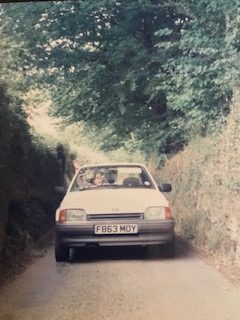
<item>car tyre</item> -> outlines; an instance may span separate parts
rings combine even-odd
[[[55,243],[55,258],[57,262],[61,262],[68,261],[69,257],[69,248],[65,246],[61,246],[58,242],[57,240]]]
[[[165,244],[165,249],[164,247],[166,255],[167,258],[171,258],[175,257],[175,235],[172,240],[169,242]]]

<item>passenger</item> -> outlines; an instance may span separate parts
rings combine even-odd
[[[104,175],[100,173],[96,173],[94,177],[93,184],[96,185],[103,185],[105,181],[105,179]]]

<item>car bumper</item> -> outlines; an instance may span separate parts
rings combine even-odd
[[[71,247],[96,246],[143,246],[148,245],[163,244],[171,241],[174,237],[174,220],[167,220],[163,221],[135,221],[131,221],[131,224],[134,223],[138,225],[138,234],[106,234],[96,235],[94,232],[94,224],[89,224],[89,222],[85,222],[80,225],[65,224],[57,223],[56,226],[56,234],[58,242],[61,245]],[[121,224],[129,224],[129,221],[121,221]],[[101,224],[111,224],[111,222],[104,223],[102,221]],[[116,224],[115,220],[113,223]]]

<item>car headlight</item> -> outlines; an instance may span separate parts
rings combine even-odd
[[[59,214],[59,222],[72,222],[85,221],[86,219],[86,214],[84,210],[82,209],[64,209],[66,210],[61,210]]]
[[[172,219],[172,213],[170,207],[149,207],[145,210],[144,215],[144,219],[149,220],[153,220],[168,219]]]

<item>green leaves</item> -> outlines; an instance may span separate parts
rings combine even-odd
[[[154,137],[151,142],[155,151],[168,152],[175,152],[188,142],[192,134],[205,133],[209,122],[214,121],[221,115],[223,104],[226,111],[230,100],[232,89],[239,81],[239,52],[240,46],[238,4],[237,0],[202,0],[195,2],[191,0],[171,1],[144,0],[116,1],[104,0],[98,1],[75,1],[36,3],[23,6],[17,5],[18,12],[9,6],[3,7],[3,15],[9,34],[21,34],[23,44],[22,48],[23,68],[34,83],[50,86],[56,109],[52,112],[66,118],[68,122],[85,120],[89,126],[108,127],[114,139],[105,139],[105,148],[120,145],[133,134],[147,153],[152,148],[148,146],[148,136]]]

